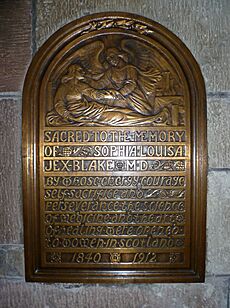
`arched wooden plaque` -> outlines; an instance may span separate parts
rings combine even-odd
[[[53,35],[39,50],[33,60],[26,77],[23,96],[23,173],[26,276],[27,281],[71,282],[199,282],[204,280],[206,187],[206,102],[204,82],[198,65],[189,51],[177,37],[158,23],[133,14],[113,12],[97,14],[82,18],[67,25]]]

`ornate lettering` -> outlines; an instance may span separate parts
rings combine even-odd
[[[54,36],[38,53],[27,76],[24,93],[24,141],[23,148],[25,205],[26,235],[29,245],[26,250],[28,260],[27,275],[34,280],[58,281],[58,272],[62,281],[102,281],[120,280],[149,282],[155,280],[163,282],[166,276],[168,281],[199,281],[201,249],[203,237],[200,232],[201,225],[205,220],[202,206],[204,182],[205,151],[204,144],[205,128],[203,115],[205,94],[199,69],[194,59],[180,41],[161,26],[142,17],[117,12],[100,14],[71,24]]]

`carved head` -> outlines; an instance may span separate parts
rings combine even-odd
[[[64,83],[69,82],[67,81],[77,78],[75,79],[80,80],[84,79],[85,71],[79,64],[73,64],[69,66],[67,74],[62,78],[62,82]]]
[[[116,48],[108,48],[106,51],[106,58],[107,62],[113,66],[118,66],[118,65],[121,61],[121,60],[127,63],[128,61],[128,56],[125,52],[121,51]]]

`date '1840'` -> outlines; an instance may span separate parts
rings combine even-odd
[[[93,15],[67,25],[48,41],[35,56],[27,75],[24,91],[23,132],[25,232],[27,280],[34,281],[125,282],[164,282],[203,281],[204,277],[205,201],[206,170],[205,125],[205,94],[203,81],[198,65],[186,47],[170,32],[158,24],[139,16],[123,13],[105,13]]]

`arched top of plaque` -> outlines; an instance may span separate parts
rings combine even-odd
[[[131,14],[123,13],[104,13],[82,18],[67,25],[53,35],[49,39],[40,49],[36,55],[29,70],[25,84],[24,95],[34,98],[39,106],[45,109],[46,115],[44,124],[51,127],[71,126],[184,126],[187,120],[185,114],[186,102],[190,102],[191,106],[202,105],[205,99],[204,83],[198,65],[189,51],[177,37],[164,27],[146,18]]]
[[[204,82],[198,64],[186,46],[174,34],[158,23],[137,15],[118,12],[106,12],[83,17],[66,25],[50,37],[34,56],[25,80],[23,95],[23,151],[25,234],[26,252],[28,260],[26,265],[27,279],[37,281],[133,281],[145,282],[152,281],[201,281],[204,277],[205,204],[206,198],[206,102]],[[92,162],[86,163],[90,155],[93,162],[99,161],[97,156],[104,154],[94,147],[96,142],[114,142],[114,147],[125,140],[115,137],[116,129],[125,132],[126,142],[138,141],[139,148],[135,150],[135,164],[127,166],[125,159],[115,163],[112,173],[116,177],[116,172],[129,171],[131,176],[135,169],[140,179],[144,171],[160,172],[160,176],[180,175],[185,178],[184,190],[169,190],[160,188],[149,192],[147,198],[157,198],[162,200],[184,198],[186,205],[183,232],[184,238],[181,242],[182,251],[177,252],[179,246],[168,254],[164,252],[155,255],[157,250],[144,252],[155,256],[160,264],[149,264],[147,256],[146,264],[133,265],[114,265],[111,258],[107,260],[105,255],[97,252],[104,261],[100,268],[96,267],[93,272],[87,271],[87,265],[79,269],[67,262],[68,257],[63,250],[51,252],[54,244],[46,244],[56,239],[47,239],[45,218],[46,214],[46,176],[56,172],[64,178],[67,171],[70,179],[74,171],[80,171],[80,163],[73,165],[74,157],[85,161],[81,168],[82,175],[88,167],[90,174],[112,168],[115,148],[105,147],[111,160],[107,167],[97,164],[91,169]],[[101,132],[106,136],[101,139],[76,139],[76,132],[82,131],[92,131]],[[119,253],[115,263],[131,260],[131,255],[125,250],[123,258]],[[79,142],[92,142],[91,146],[87,145],[73,149],[71,144]],[[59,263],[60,268],[57,275],[51,274],[53,263]],[[150,156],[151,163],[146,160],[138,165],[138,156]],[[179,259],[182,265],[162,264]],[[153,140],[151,148],[141,143]],[[111,139],[106,139],[107,132],[113,132]],[[134,156],[133,152],[125,152],[124,156]],[[141,191],[142,187],[139,182],[136,188]],[[55,159],[57,157],[66,157],[62,161]],[[139,137],[145,131],[145,137]],[[67,141],[66,147],[60,148]],[[52,162],[48,163],[49,155]],[[74,156],[67,162],[69,156]]]

